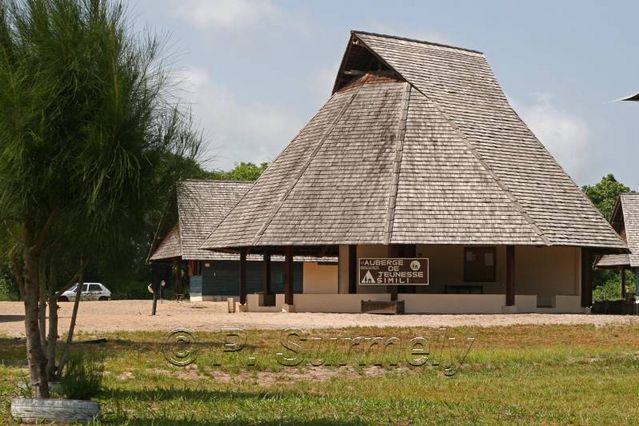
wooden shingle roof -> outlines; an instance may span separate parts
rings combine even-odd
[[[150,260],[154,261],[180,257],[185,260],[237,260],[238,256],[233,254],[216,252],[201,249],[200,247],[210,233],[251,186],[251,182],[197,180],[187,180],[179,183],[177,190],[178,223],[165,237],[151,256]]]
[[[621,194],[613,211],[611,221],[616,230],[626,239],[627,244],[630,254],[605,255],[600,258],[597,263],[597,267],[605,268],[610,267],[625,266],[635,268],[639,267],[639,193],[629,193]]]
[[[364,32],[353,32],[336,81],[333,95],[215,229],[203,247],[217,249],[274,245],[383,244],[480,244],[566,245],[625,249],[625,244],[509,105],[483,54],[470,50]]]
[[[161,241],[153,252],[149,259],[149,260],[153,261],[171,259],[177,258],[182,256],[182,244],[180,238],[179,226],[176,224]]]

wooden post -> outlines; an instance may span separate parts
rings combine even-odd
[[[592,252],[590,248],[582,248],[581,251],[581,307],[592,307],[592,286],[593,282],[592,256]]]
[[[181,271],[181,260],[180,258],[176,258],[174,262],[175,270],[175,288],[177,300],[180,301],[183,294]]]
[[[398,292],[399,290],[397,285],[390,285],[392,286],[387,286],[387,291],[389,291],[390,295],[390,300],[394,302],[398,300]],[[391,245],[389,251],[390,257],[394,258],[396,257],[400,257],[400,250],[399,246],[393,245]]]
[[[624,301],[626,298],[626,271],[625,267],[621,267],[620,271],[621,279],[621,296]]]
[[[358,274],[358,268],[359,268],[357,256],[357,245],[348,245],[348,272],[349,294],[357,294]]]
[[[264,284],[263,290],[265,295],[271,294],[271,254],[269,248],[265,248],[264,255],[263,254],[264,267],[263,271],[264,275],[264,281],[263,286]]]
[[[247,248],[240,248],[240,259],[239,284],[239,288],[240,304],[245,306],[247,297],[246,276],[246,268]]]
[[[294,305],[294,287],[293,264],[293,248],[290,246],[285,247],[285,304],[290,305]]]
[[[506,306],[514,306],[515,304],[515,246],[510,245],[506,247]]]

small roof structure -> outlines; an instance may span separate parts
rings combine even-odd
[[[200,180],[186,180],[178,183],[177,192],[178,222],[169,232],[154,250],[150,257],[151,261],[167,260],[177,258],[185,260],[238,260],[239,256],[228,253],[213,252],[199,248],[210,233],[253,184],[252,182]]]
[[[482,52],[386,35],[353,30],[329,100],[228,213],[201,247],[208,249],[234,251],[243,247],[257,253],[261,247],[295,246],[297,253],[337,244],[424,244],[555,245],[593,247],[622,251],[627,247],[589,200],[524,123],[509,104]]]
[[[616,254],[602,255],[595,265],[599,268],[617,268],[626,267],[639,268],[639,193],[632,192],[620,195],[613,210],[611,218],[611,223],[613,227],[627,243],[630,253],[628,254]]]
[[[639,101],[639,93],[636,94],[619,99],[622,101]]]

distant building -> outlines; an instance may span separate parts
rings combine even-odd
[[[278,295],[278,302],[287,310],[324,312],[401,311],[418,313],[581,312],[592,305],[592,266],[596,255],[628,252],[624,242],[510,106],[482,52],[391,36],[354,31],[351,35],[329,100],[213,230],[201,249],[239,253],[272,253],[286,256],[284,295]],[[296,272],[289,270],[294,256],[339,256],[338,272],[305,284],[301,294],[292,283]],[[257,296],[248,295],[248,309],[260,310],[253,301]]]
[[[621,194],[614,207],[610,222],[613,227],[627,244],[630,252],[621,254],[611,254],[602,256],[597,262],[596,267],[603,269],[614,269],[621,272],[622,282],[622,295],[625,295],[625,270],[633,270],[639,280],[639,193],[629,193]],[[639,297],[639,284],[635,295]]]
[[[157,242],[150,257],[150,262],[171,262],[186,270],[189,294],[192,301],[213,300],[219,296],[228,296],[239,295],[239,254],[215,252],[199,248],[212,230],[251,187],[252,183],[228,181],[188,180],[178,184],[177,197],[177,213],[178,221],[164,237]],[[275,258],[270,273],[271,278],[270,289],[265,289],[265,271],[262,254],[247,256],[247,283],[246,292],[251,293],[274,293],[283,291],[284,275],[282,257]],[[296,291],[302,292],[303,266],[298,260],[294,265]],[[261,302],[269,306],[269,300]],[[186,290],[177,288],[176,293]],[[307,269],[313,267],[308,264]]]
[[[639,101],[639,93],[632,95],[621,99],[619,100],[626,101]]]

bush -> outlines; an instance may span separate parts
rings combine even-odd
[[[123,281],[121,282],[115,282],[106,286],[112,291],[112,299],[116,300],[151,299],[152,295],[147,291],[148,282],[138,281]]]
[[[593,299],[595,301],[604,301],[621,300],[621,281],[619,273],[618,271],[600,270],[595,272],[594,282]],[[626,273],[626,277],[627,291],[631,294],[635,294],[635,274],[628,270]]]
[[[101,388],[104,369],[102,361],[86,357],[83,353],[71,355],[66,365],[65,370],[60,382],[62,394],[68,399],[89,400],[98,394]]]
[[[19,300],[19,296],[14,282],[9,278],[3,275],[0,275],[0,301],[15,301]]]

